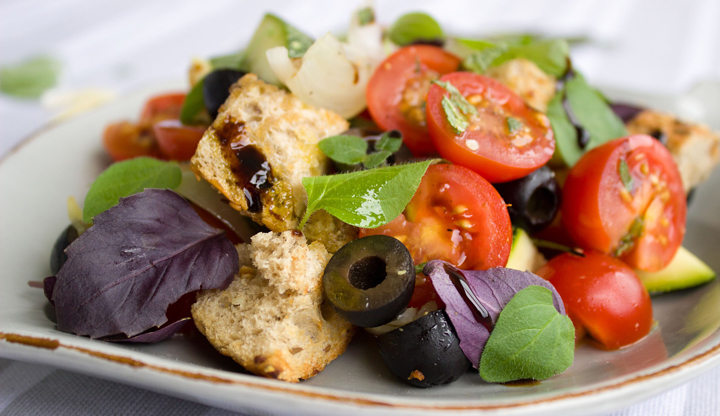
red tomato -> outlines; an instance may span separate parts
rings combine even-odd
[[[555,148],[554,136],[547,116],[529,107],[524,100],[503,84],[488,77],[467,72],[456,72],[442,76],[440,80],[451,83],[477,110],[478,114],[468,117],[469,127],[462,133],[458,135],[450,123],[442,103],[444,97],[450,94],[440,85],[432,85],[427,95],[427,125],[435,147],[442,156],[454,163],[470,168],[491,182],[504,182],[520,178],[543,166],[551,157]]]
[[[585,331],[607,348],[615,349],[634,343],[648,334],[653,322],[652,306],[649,295],[636,273],[629,267],[619,260],[597,251],[587,251],[584,258],[566,253],[552,259],[536,273],[549,281],[556,288],[563,301],[569,316],[576,327],[576,334]]]
[[[457,70],[460,63],[460,59],[438,47],[426,45],[415,45],[401,48],[380,64],[369,81],[366,92],[368,109],[374,121],[384,130],[398,130],[402,132],[404,142],[414,155],[423,156],[434,154],[435,150],[427,129],[425,108],[427,92],[432,81],[447,73]]]
[[[445,260],[463,269],[484,269],[506,265],[512,242],[512,230],[509,216],[505,203],[494,188],[483,178],[469,169],[457,165],[439,164],[429,167],[417,191],[405,211],[405,215],[384,226],[373,229],[361,229],[360,236],[379,234],[391,235],[403,242],[411,253],[416,264],[435,259]]]
[[[189,160],[195,153],[197,146],[203,135],[206,129],[204,127],[188,126],[184,125],[177,119],[159,121],[153,125],[153,131],[159,146],[160,150],[165,158],[173,160],[185,161]]]
[[[149,128],[157,122],[169,119],[178,119],[186,96],[186,93],[170,93],[153,97],[147,101],[141,113],[138,124],[143,128]]]
[[[158,145],[154,137],[148,131],[141,128],[138,125],[125,121],[108,125],[103,134],[103,145],[105,149],[114,161],[120,161],[141,156],[146,156],[159,158],[161,155]]]
[[[632,267],[648,271],[656,271],[665,267],[672,259],[683,239],[686,227],[686,200],[680,176],[671,154],[660,142],[647,135],[635,135],[609,142],[586,153],[570,171],[563,191],[562,220],[574,241],[581,246],[616,255]],[[628,176],[624,183],[621,175],[623,170]]]

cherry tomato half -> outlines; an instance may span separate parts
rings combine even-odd
[[[652,304],[648,293],[636,273],[629,267],[619,260],[597,251],[585,251],[585,258],[566,253],[552,259],[536,273],[550,282],[555,287],[562,299],[568,314],[576,328],[576,333],[585,331],[607,348],[614,349],[634,343],[648,334],[653,322]]]
[[[635,268],[648,271],[656,271],[665,267],[672,259],[683,239],[686,227],[686,200],[680,176],[671,154],[660,142],[647,135],[636,135],[614,140],[587,152],[570,171],[563,192],[564,198],[561,210],[563,223],[575,242],[585,248],[590,248],[618,256],[629,265]]]
[[[138,124],[143,128],[149,128],[157,122],[170,119],[178,119],[180,115],[182,107],[184,103],[186,95],[185,93],[170,93],[153,97],[147,101],[141,113]]]
[[[106,151],[114,161],[120,161],[137,157],[144,156],[159,158],[161,155],[158,145],[153,135],[147,130],[133,123],[125,121],[109,124],[105,129],[103,135],[103,145]]]
[[[179,120],[173,119],[160,121],[153,125],[153,131],[159,146],[160,150],[165,158],[173,160],[185,161],[190,159],[194,154],[200,140],[201,140],[206,129],[204,127],[190,126],[183,125]]]
[[[456,72],[442,76],[440,80],[452,84],[477,110],[478,115],[469,115],[468,120],[469,126],[459,135],[449,122],[443,100],[450,93],[439,85],[432,85],[428,93],[427,104],[427,125],[436,149],[444,158],[473,170],[491,182],[504,182],[520,178],[541,167],[549,160],[555,150],[555,142],[549,119],[544,114],[529,107],[524,100],[504,85],[489,77],[467,72]]]
[[[512,230],[509,216],[505,203],[494,188],[483,177],[468,169],[457,165],[440,164],[429,167],[415,195],[406,208],[405,213],[387,225],[374,229],[361,229],[360,236],[384,234],[393,236],[403,242],[409,250],[416,264],[435,259],[441,259],[452,263],[463,269],[485,269],[502,266],[507,263],[512,241]]]
[[[447,73],[457,70],[461,59],[439,47],[427,45],[415,45],[401,48],[380,64],[369,81],[366,92],[368,109],[374,121],[384,130],[398,130],[402,132],[405,145],[417,156],[424,156],[436,153],[427,128],[425,107],[427,93],[432,81]]]

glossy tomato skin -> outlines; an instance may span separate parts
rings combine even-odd
[[[520,178],[543,166],[551,157],[555,148],[554,136],[547,116],[529,107],[524,100],[503,84],[491,78],[468,72],[455,72],[443,76],[440,80],[451,83],[473,105],[478,109],[478,116],[469,118],[470,125],[462,134],[457,134],[449,122],[442,104],[443,97],[449,93],[439,85],[432,85],[428,93],[427,106],[427,121],[429,132],[436,149],[445,159],[473,170],[492,183],[504,182]],[[519,128],[510,129],[509,117],[521,123]]]
[[[144,156],[159,158],[161,157],[160,149],[154,137],[145,130],[141,129],[137,124],[125,121],[110,124],[105,128],[102,140],[106,151],[115,162],[137,157]]]
[[[437,46],[423,45],[414,45],[401,48],[380,64],[369,81],[366,91],[368,109],[375,123],[385,130],[398,130],[402,132],[404,142],[415,156],[425,156],[436,153],[427,128],[424,109],[425,98],[431,81],[444,74],[457,70],[461,59]]]
[[[584,257],[566,253],[552,259],[536,273],[550,282],[556,288],[564,303],[568,314],[576,327],[576,333],[581,333],[585,331],[606,348],[615,349],[637,342],[649,333],[653,321],[652,304],[648,293],[636,273],[621,261],[617,259],[596,251],[586,251]]]
[[[687,209],[685,195],[679,173],[671,154],[661,143],[647,135],[634,135],[614,140],[587,152],[569,172],[563,192],[564,198],[561,209],[563,224],[573,240],[582,247],[616,255],[632,267],[648,271],[656,271],[663,268],[670,262],[681,243],[685,234]],[[621,164],[625,164],[632,180],[627,184],[623,182],[621,175]]]
[[[174,119],[178,119],[180,115],[182,107],[184,103],[186,95],[185,93],[169,93],[152,97],[147,101],[142,110],[138,124],[143,128],[149,128],[155,123],[163,120]]]
[[[205,127],[189,126],[183,125],[179,120],[175,119],[165,120],[153,124],[153,131],[159,146],[161,152],[165,158],[173,160],[184,161],[190,160],[196,150],[197,146],[205,131]]]
[[[387,225],[374,229],[362,229],[360,235],[386,234],[396,237],[408,247],[416,264],[435,259],[445,260],[461,268],[480,270],[503,266],[507,263],[512,241],[512,229],[506,205],[492,185],[475,172],[461,166],[448,164],[437,164],[429,167],[418,189],[403,215]]]

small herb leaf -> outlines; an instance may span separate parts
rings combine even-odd
[[[179,117],[182,124],[189,125],[196,124],[200,115],[205,109],[205,105],[203,93],[204,77],[194,85],[186,96],[185,100],[183,103]]]
[[[444,39],[444,34],[442,29],[436,20],[427,14],[419,12],[415,12],[406,14],[398,18],[389,30],[389,37],[392,42],[402,46],[410,44],[418,40],[429,40]]]
[[[508,128],[511,134],[521,130],[523,129],[524,125],[522,121],[514,117],[507,117],[507,122]]]
[[[392,152],[383,150],[376,152],[371,154],[367,156],[363,163],[364,167],[368,169],[376,168],[382,164],[388,157],[392,155]]]
[[[553,305],[553,293],[546,288],[539,286],[529,286],[517,293],[501,312],[496,324],[486,344],[480,360],[480,376],[488,382],[506,382],[523,379],[544,380],[564,371],[574,362],[574,328],[570,318],[559,313]]]
[[[0,69],[0,91],[5,94],[17,97],[26,98],[39,98],[43,92],[53,87],[57,82],[60,71],[60,63],[52,58],[46,57],[37,57],[12,66],[6,66]]]
[[[449,93],[449,96],[453,103],[455,105],[466,115],[477,115],[478,113],[477,108],[468,102],[467,100],[459,91],[454,85],[449,82],[439,81],[436,80],[432,83],[438,85],[444,89]]]
[[[125,197],[140,192],[148,188],[165,188],[174,189],[178,187],[181,181],[182,173],[177,164],[146,157],[142,157],[116,163],[111,166],[98,177],[92,185],[85,199],[83,214],[83,221],[90,224],[95,216],[116,205],[121,197]]]
[[[330,158],[337,162],[350,165],[355,165],[361,163],[365,160],[368,146],[367,142],[360,137],[348,135],[337,135],[321,140],[318,144],[321,151]]]
[[[373,9],[370,7],[366,7],[358,10],[357,14],[360,25],[363,26],[375,22],[375,15]]]
[[[362,228],[375,228],[388,223],[401,214],[417,189],[427,168],[437,160],[429,160],[423,162],[385,167],[337,175],[302,178],[302,182],[308,195],[308,206],[300,225],[301,229],[313,212],[322,209],[346,223]]]
[[[393,133],[389,132],[383,133],[380,138],[376,141],[375,145],[375,149],[379,151],[388,151],[392,153],[397,152],[401,148],[402,142],[402,134],[398,131],[394,131],[401,136],[399,137],[392,137]]]
[[[449,123],[457,134],[461,134],[468,128],[469,124],[466,116],[461,112],[457,106],[448,96],[444,96],[441,104],[444,111],[447,119]]]
[[[625,188],[628,192],[633,192],[633,178],[631,175],[627,161],[624,159],[620,159],[618,166],[618,172],[622,182]]]
[[[577,131],[571,122],[563,106],[563,99],[566,91],[563,89],[558,91],[548,104],[547,115],[554,133],[556,144],[556,148],[553,159],[571,168],[582,155],[583,151],[580,147],[578,143]]]
[[[463,61],[463,67],[468,70],[480,74],[484,74],[489,67],[493,66],[494,62],[507,51],[507,47],[504,45],[492,45],[488,47],[484,47],[477,51],[467,56]]]
[[[628,133],[621,119],[613,112],[611,108],[599,92],[589,86],[585,80],[580,74],[576,74],[575,77],[566,83],[566,89],[567,99],[574,115],[577,120],[590,135],[590,140],[585,150],[589,150],[615,138],[626,136]]]

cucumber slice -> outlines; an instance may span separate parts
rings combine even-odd
[[[271,48],[279,46],[283,46],[287,48],[291,58],[301,57],[314,41],[311,38],[304,34],[275,15],[270,14],[266,14],[254,34],[248,46],[244,52],[243,65],[249,69],[253,73],[266,82],[271,84],[280,85],[281,83],[274,73],[269,64],[266,55],[266,51]]]
[[[522,271],[529,271],[533,272],[540,268],[546,261],[542,255],[538,250],[526,232],[521,228],[515,228],[513,234],[513,240],[511,250],[507,264],[505,267]]]
[[[716,277],[716,273],[701,260],[686,249],[681,246],[668,266],[662,270],[655,272],[636,271],[641,280],[649,292],[665,292],[693,287],[708,282]]]

